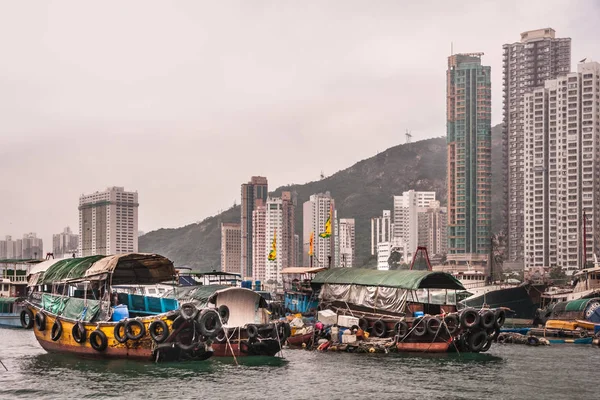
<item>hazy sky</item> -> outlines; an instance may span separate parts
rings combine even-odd
[[[176,227],[200,220],[239,201],[240,185],[252,175],[267,175],[271,187],[317,179],[321,170],[328,175],[404,141],[404,130],[411,129],[415,140],[445,135],[445,71],[452,41],[456,52],[484,52],[483,62],[493,68],[493,124],[501,122],[501,44],[518,41],[522,31],[552,26],[560,37],[572,37],[572,64],[585,57],[600,60],[600,3],[596,1],[361,1],[274,1],[212,2],[190,1],[0,1],[0,6],[0,237],[34,231],[44,239],[45,251],[51,251],[51,235],[68,225],[77,231],[79,195],[117,185],[140,192],[139,228],[147,232],[162,227]]]

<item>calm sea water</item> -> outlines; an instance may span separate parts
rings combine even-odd
[[[530,347],[522,345],[494,345],[489,353],[476,355],[441,355],[433,356],[320,353],[301,350],[284,350],[284,358],[245,358],[238,367],[232,360],[213,359],[197,363],[158,364],[129,361],[87,360],[63,355],[47,354],[38,344],[31,331],[0,328],[0,358],[9,370],[0,367],[0,399],[27,398],[130,398],[182,398],[219,399],[223,398],[336,399],[364,398],[375,399],[531,399],[552,398],[559,399],[598,398],[600,394],[597,377],[600,366],[600,348],[578,345],[558,345],[547,347]]]

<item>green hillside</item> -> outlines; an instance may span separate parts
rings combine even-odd
[[[393,209],[393,196],[411,189],[419,191],[435,191],[443,205],[446,201],[446,138],[442,137],[396,146],[365,160],[322,180],[299,185],[294,185],[277,188],[272,194],[278,196],[283,190],[296,191],[298,195],[298,205],[296,215],[296,231],[302,238],[302,204],[314,193],[329,191],[335,200],[339,218],[356,218],[356,266],[365,266],[370,260],[370,218],[381,215],[382,209]],[[166,256],[173,260],[177,266],[187,265],[199,270],[218,270],[220,266],[220,223],[225,222],[239,222],[240,210],[238,206],[198,223],[175,229],[162,229],[148,233],[139,238],[139,250],[145,252],[155,252]],[[493,190],[493,218],[497,223],[500,219],[502,191]],[[493,160],[494,183],[501,182],[501,159],[496,156]],[[496,155],[500,150],[498,136],[502,128],[496,125],[493,129],[494,142],[493,151]]]

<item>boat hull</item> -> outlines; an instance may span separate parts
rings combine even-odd
[[[0,327],[18,328],[22,328],[20,320],[20,314],[12,313],[0,313]]]
[[[301,335],[298,335],[289,337],[287,340],[288,345],[292,347],[302,347],[302,345],[307,345],[312,342],[314,336],[313,332],[312,332]]]
[[[541,297],[546,285],[523,285],[520,286],[495,290],[477,296],[473,296],[460,302],[466,307],[472,307],[478,309],[482,308],[485,304],[490,308],[498,308],[505,307],[515,312],[513,317],[518,318],[533,319],[537,310],[540,305]]]
[[[214,351],[213,356],[216,357],[229,357],[236,356],[234,357],[257,356],[267,356],[271,357],[280,352],[281,348],[280,344],[275,340],[269,340],[251,344],[250,344],[245,341],[240,345],[236,343],[226,344],[228,343],[214,343],[212,347]]]
[[[452,342],[448,341],[443,342],[435,342],[431,343],[425,342],[403,342],[397,343],[396,348],[401,352],[409,352],[432,353],[447,353]]]

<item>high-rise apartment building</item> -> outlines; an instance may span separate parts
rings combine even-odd
[[[295,217],[297,202],[297,193],[295,192],[283,191],[281,195],[282,205],[282,226],[281,239],[281,255],[280,253],[283,268],[292,267],[296,267],[296,262],[297,244],[295,238]]]
[[[73,234],[70,227],[65,227],[62,233],[56,234],[53,235],[53,254],[55,258],[60,258],[66,255],[72,255],[78,253],[79,238],[77,234]]]
[[[355,260],[355,218],[339,218],[339,228],[337,237],[339,238],[339,252],[340,256],[339,267],[353,267]]]
[[[379,243],[383,242],[387,242],[391,240],[392,236],[392,219],[390,210],[383,210],[382,217],[376,217],[371,219],[371,255],[377,255],[377,247]]]
[[[22,240],[18,239],[14,241],[12,240],[12,236],[6,235],[4,240],[0,240],[0,259],[19,259],[23,258],[22,255]]]
[[[252,176],[250,182],[241,185],[241,259],[242,277],[253,277],[252,265],[253,259],[253,238],[252,217],[256,200],[261,200],[266,203],[268,195],[268,182],[266,177]]]
[[[266,233],[266,228],[267,208],[266,203],[261,199],[255,199],[252,215],[252,274],[249,278],[263,282],[266,280],[266,267],[268,254],[267,252],[267,243],[269,242]],[[243,239],[242,241],[242,249],[243,247]],[[242,266],[242,270],[244,270],[243,265]]]
[[[448,58],[447,83],[447,123],[448,165],[447,169],[448,199],[448,249],[447,260],[456,264],[484,264],[488,258],[491,230],[491,68],[481,65],[481,57],[484,53],[455,54]]]
[[[533,90],[525,95],[522,105],[524,120],[524,136],[525,156],[524,160],[525,248],[525,267],[551,267],[558,266],[568,270],[583,268],[600,250],[600,183],[597,178],[600,173],[600,64],[596,62],[583,62],[578,65],[578,71],[545,82],[545,86]]]
[[[32,232],[23,235],[22,244],[21,258],[26,259],[40,259],[44,257],[43,248],[43,242],[41,238],[37,238],[37,234]]]
[[[419,213],[418,218],[419,223],[418,234],[418,241],[419,246],[425,246],[428,250],[428,254],[433,255],[443,255],[447,253],[447,213],[445,207],[440,207],[440,201],[431,201],[429,207]]]
[[[393,235],[393,239],[399,239],[406,244],[408,251],[407,257],[411,257],[418,245],[418,213],[428,207],[431,201],[435,201],[436,197],[435,192],[426,192],[411,190],[404,192],[402,196],[394,196]]]
[[[262,255],[265,260],[265,279],[267,283],[281,282],[281,270],[284,265],[284,250],[284,240],[289,247],[289,236],[286,241],[283,238],[283,200],[280,198],[271,198],[269,197],[266,204],[265,229],[265,235],[266,241],[265,246],[262,251]]]
[[[126,192],[123,187],[109,187],[105,191],[81,196],[79,200],[79,256],[119,254],[138,251],[138,192]]]
[[[508,222],[504,229],[507,233],[508,261],[522,263],[524,254],[524,225],[525,217],[524,208],[525,188],[524,176],[526,151],[524,140],[524,129],[525,117],[522,110],[524,95],[535,88],[543,88],[545,80],[553,79],[570,71],[571,55],[571,38],[556,38],[554,29],[546,28],[522,33],[520,42],[503,45],[503,149],[505,181],[505,196],[507,200],[504,220]]]
[[[311,261],[308,253],[311,234],[314,234],[312,267],[325,267],[334,266],[335,256],[335,243],[334,239],[336,234],[334,217],[335,209],[335,202],[329,192],[311,195],[308,201],[303,204],[303,245],[304,249],[303,254],[304,264],[311,267]],[[321,237],[320,234],[325,232],[325,227],[327,220],[331,217],[331,235],[328,237]]]
[[[221,271],[231,273],[240,273],[241,251],[241,226],[237,223],[222,223],[221,228]]]

